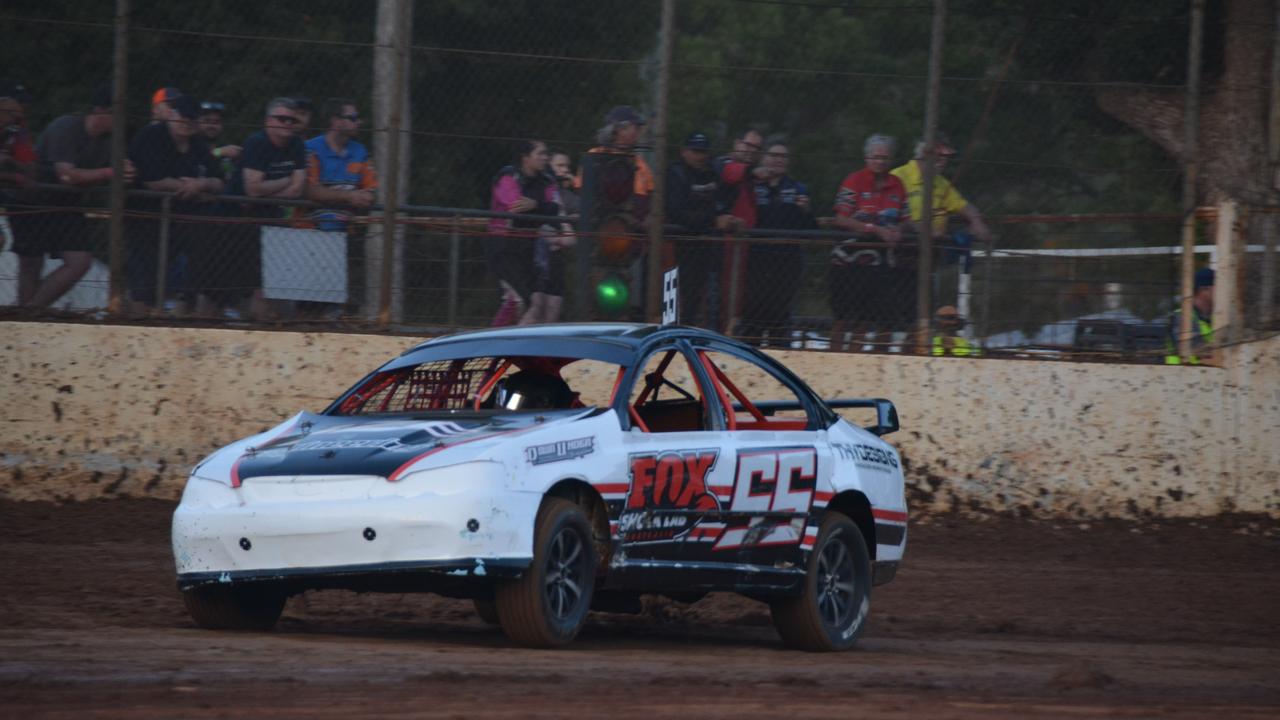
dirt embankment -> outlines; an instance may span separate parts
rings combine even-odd
[[[1005,519],[980,522],[947,517],[911,526],[907,562],[895,583],[876,589],[869,631],[856,652],[813,656],[781,649],[764,605],[732,595],[715,595],[691,606],[650,598],[642,615],[594,614],[577,643],[562,651],[521,651],[474,617],[469,603],[426,596],[313,593],[291,600],[277,632],[263,634],[209,633],[193,628],[174,587],[167,535],[171,501],[116,500],[66,504],[0,502],[0,709],[6,717],[490,717],[730,717],[849,713],[890,718],[979,717],[1280,717],[1280,538],[1269,525],[1243,518],[1141,525],[1106,523],[1056,524]]]

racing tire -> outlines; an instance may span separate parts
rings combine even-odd
[[[284,593],[264,588],[218,585],[193,588],[182,592],[183,600],[189,614],[199,627],[211,630],[240,630],[261,631],[270,630],[277,622],[284,608],[286,597]]]
[[[582,508],[566,500],[552,497],[545,499],[537,514],[532,561],[529,567],[518,579],[503,581],[495,587],[495,604],[500,624],[509,638],[520,645],[542,648],[561,646],[571,642],[582,627],[591,604],[595,581],[596,559],[592,541],[592,529]]]
[[[486,624],[492,626],[501,626],[495,601],[491,599],[481,599],[477,598],[473,600],[473,606],[479,619]]]
[[[846,650],[854,646],[866,623],[869,611],[872,574],[866,543],[859,529],[846,515],[830,511],[822,524],[819,534],[808,560],[802,593],[798,596],[777,599],[771,602],[771,613],[775,626],[785,645],[792,648],[816,652]]]

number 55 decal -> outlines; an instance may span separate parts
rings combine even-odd
[[[712,550],[726,550],[754,546],[798,544],[803,538],[804,525],[813,500],[817,473],[817,454],[813,446],[746,451],[738,455],[732,499],[727,512],[733,515],[753,515],[747,522],[726,528]]]

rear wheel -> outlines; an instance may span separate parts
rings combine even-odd
[[[284,593],[266,588],[215,585],[193,588],[183,592],[184,603],[191,617],[201,628],[215,630],[269,630],[276,624],[282,612],[286,598]]]
[[[790,647],[812,651],[846,650],[854,645],[865,625],[869,609],[872,580],[871,566],[865,540],[856,525],[845,515],[833,512],[824,520],[817,540],[809,558],[803,592],[800,596],[774,600],[771,604],[772,617],[784,644]]]
[[[534,647],[552,647],[567,644],[578,634],[590,606],[594,589],[596,560],[592,542],[591,526],[581,508],[566,500],[552,497],[544,500],[535,524],[534,556],[529,568],[519,579],[501,582],[495,589],[495,603],[499,620],[505,633],[518,644]]]

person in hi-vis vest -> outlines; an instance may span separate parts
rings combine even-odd
[[[1181,307],[1175,309],[1171,314],[1166,346],[1165,364],[1201,364],[1197,352],[1213,343],[1213,331],[1212,322],[1215,273],[1211,268],[1202,268],[1194,274],[1194,286],[1192,300],[1193,312],[1191,345],[1193,353],[1185,359],[1180,356],[1178,340],[1181,332]]]
[[[955,306],[947,305],[939,308],[935,313],[935,323],[936,333],[933,337],[932,342],[931,354],[935,356],[949,355],[959,357],[975,357],[981,355],[981,348],[958,334],[967,323],[966,319],[960,316]]]

